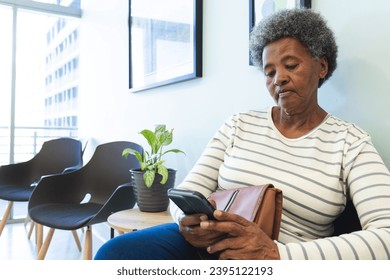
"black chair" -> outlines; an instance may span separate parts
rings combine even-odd
[[[132,148],[142,153],[142,146],[131,142],[120,141],[102,144],[97,147],[91,159],[81,168],[73,172],[44,177],[37,186],[31,196],[28,206],[30,218],[37,223],[50,228],[43,244],[38,254],[38,259],[44,259],[51,241],[55,229],[68,230],[75,230],[86,227],[84,246],[84,259],[92,259],[92,225],[106,221],[109,215],[115,212],[131,208],[135,205],[135,199],[131,183],[129,168],[139,168],[139,163],[133,155],[126,159],[121,156],[124,148]]]
[[[82,145],[80,141],[70,138],[60,138],[44,142],[41,149],[33,158],[25,162],[0,166],[0,199],[5,200],[9,202],[0,224],[0,236],[9,217],[10,212],[14,202],[26,202],[28,201],[35,186],[42,176],[61,173],[68,167],[78,168],[82,166]]]
[[[351,200],[349,200],[346,205],[346,207],[341,215],[335,220],[334,225],[334,231],[333,236],[338,236],[342,234],[349,233],[363,229],[362,228],[356,210]]]
[[[30,239],[34,228],[37,228],[37,235],[36,233],[37,241],[37,251],[39,252],[42,240],[43,234],[43,228],[39,225],[38,225],[33,221],[31,221],[30,228],[28,234],[28,239]],[[88,140],[87,138],[83,138],[78,140],[81,142],[82,148],[81,157],[82,161],[79,164],[65,168],[62,173],[65,173],[74,171],[82,167],[83,163],[83,156],[85,151],[88,144]],[[76,231],[72,231],[76,244],[80,252],[82,249],[81,244],[78,236]],[[25,226],[28,226],[27,225],[30,220],[30,218],[28,214],[25,220]]]

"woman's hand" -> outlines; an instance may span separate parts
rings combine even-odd
[[[200,222],[208,220],[207,216],[203,214],[197,214],[184,216],[179,220],[179,228],[185,239],[193,246],[197,248],[201,248],[203,249],[207,248],[211,244],[213,244],[225,236],[226,234],[222,232],[204,229],[200,228]]]
[[[269,260],[280,259],[280,258],[277,246],[260,228],[257,224],[249,221],[238,215],[217,210],[214,213],[216,220],[202,220],[199,227],[204,231],[217,232],[228,235],[224,238],[208,244],[207,249],[209,254],[219,253],[220,259],[240,259],[245,260],[256,259]]]

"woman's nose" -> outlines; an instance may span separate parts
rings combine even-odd
[[[281,86],[285,85],[288,81],[288,77],[284,73],[280,73],[280,72],[276,74],[275,73],[274,80],[273,84],[276,86]]]

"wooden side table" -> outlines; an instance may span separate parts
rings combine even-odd
[[[117,212],[110,215],[107,220],[108,223],[111,227],[111,239],[114,235],[114,229],[118,231],[120,235],[121,234],[128,232],[142,229],[165,223],[174,222],[169,211],[159,212],[143,212],[136,208],[128,209]]]

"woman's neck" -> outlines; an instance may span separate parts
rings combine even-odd
[[[300,114],[289,115],[280,108],[281,107],[276,106],[272,108],[272,117],[274,124],[281,134],[288,138],[298,138],[309,133],[313,129],[319,125],[325,118],[329,114],[319,106],[311,110],[306,111]]]

